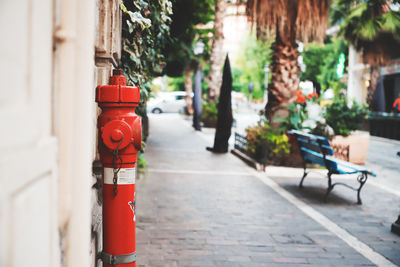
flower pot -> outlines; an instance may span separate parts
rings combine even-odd
[[[348,147],[348,161],[352,163],[359,164],[365,164],[368,152],[369,142],[370,136],[368,132],[360,131],[355,131],[350,135],[345,137],[338,135],[333,138],[330,142],[333,149],[342,149]]]
[[[270,149],[267,144],[261,143],[256,147],[255,154],[255,158],[259,163],[266,164],[270,151]]]
[[[207,119],[202,119],[203,125],[203,127],[210,128],[215,128],[217,123],[217,120]]]
[[[290,145],[290,154],[286,156],[286,159],[284,160],[288,167],[289,166],[294,166],[299,167],[297,166],[302,166],[303,162],[298,145],[297,140],[297,138],[293,135],[289,134],[288,137]]]
[[[298,147],[297,140],[295,136],[291,134],[288,134],[288,138],[289,142],[291,145],[291,152],[292,154],[300,156],[300,151]]]

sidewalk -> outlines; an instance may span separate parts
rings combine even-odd
[[[331,193],[328,204],[322,201],[326,185],[326,179],[316,174],[305,180],[305,188],[301,190],[297,187],[301,174],[298,169],[282,168],[268,168],[266,173],[257,173],[231,154],[218,155],[206,151],[204,147],[213,145],[213,131],[206,130],[201,133],[195,132],[188,121],[176,114],[163,114],[149,117],[151,129],[145,156],[149,166],[146,174],[137,180],[137,266],[346,266],[400,266],[400,237],[390,232],[390,226],[399,214],[400,196],[389,193],[380,188],[367,183],[362,193],[363,206],[355,205],[356,193],[343,187],[338,187]]]

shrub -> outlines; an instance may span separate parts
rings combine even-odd
[[[348,136],[352,131],[357,130],[366,116],[368,111],[367,107],[357,104],[354,100],[350,106],[345,96],[335,100],[333,103],[326,107],[325,115],[326,123],[331,126],[335,134],[338,135]]]
[[[203,121],[216,121],[218,116],[218,110],[216,104],[209,102],[204,101],[202,107],[202,113],[201,117]]]
[[[289,141],[287,135],[278,130],[273,129],[267,122],[259,122],[257,126],[246,128],[247,138],[247,142],[248,146],[247,148],[248,152],[254,156],[259,162],[264,163],[274,161],[279,161],[283,155],[290,153],[290,146]]]
[[[144,158],[143,155],[143,153],[139,153],[137,159],[137,165],[139,169],[143,169],[147,167],[148,163],[147,162]]]

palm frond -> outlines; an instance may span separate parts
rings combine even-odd
[[[368,7],[367,3],[362,3],[358,5],[357,5],[350,10],[350,14],[348,15],[347,19],[352,20],[350,19],[355,19],[359,18],[366,12]]]
[[[400,28],[400,14],[398,13],[393,12],[389,12],[382,15],[381,25],[382,29],[388,31],[393,32],[397,32]]]
[[[378,20],[370,20],[365,22],[364,21],[363,27],[359,27],[355,32],[360,37],[363,39],[368,40],[374,40],[372,39],[376,38],[377,34],[381,29],[380,24]]]
[[[348,41],[358,50],[363,52],[364,61],[371,64],[384,64],[394,55],[399,51],[398,47],[400,44],[400,12],[392,10],[390,4],[399,2],[399,0],[335,0],[333,5],[334,19],[338,22],[340,27],[339,34],[343,36]],[[342,19],[339,15],[343,15]]]
[[[296,33],[297,39],[299,39],[306,43],[310,40],[314,40],[318,42],[322,43],[325,36],[326,29],[328,28],[329,6],[329,0],[299,0],[297,13],[296,26]]]
[[[248,0],[247,5],[247,12],[252,23],[256,25],[258,33],[265,34],[270,33],[275,31],[284,42],[289,40],[292,42],[299,39],[306,42],[309,40],[323,41],[328,24],[328,20],[329,0]]]

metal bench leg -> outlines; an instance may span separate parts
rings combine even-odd
[[[324,201],[327,202],[327,199],[329,194],[333,189],[335,185],[332,185],[332,182],[331,177],[332,173],[330,172],[328,172],[328,187],[326,193],[324,197]]]
[[[357,204],[361,205],[362,203],[360,196],[360,192],[362,188],[366,182],[368,178],[368,177],[367,173],[362,173],[357,177],[357,181],[361,184],[360,185],[357,191]]]
[[[306,177],[308,174],[306,171],[306,164],[304,161],[303,164],[304,173],[299,185],[300,188],[304,187],[303,186],[303,182]]]

